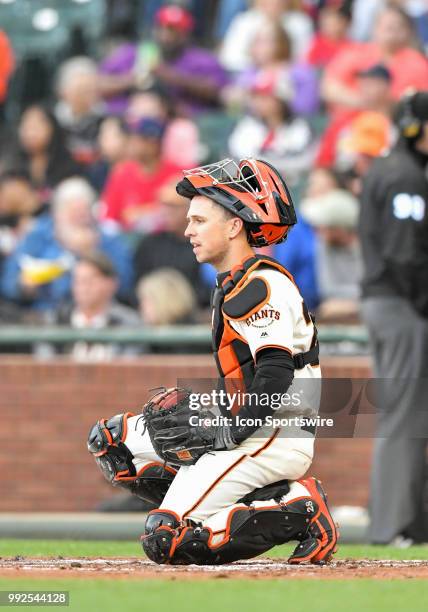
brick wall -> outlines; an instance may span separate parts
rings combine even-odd
[[[86,449],[86,439],[89,428],[98,418],[111,416],[119,412],[134,411],[147,399],[147,389],[163,385],[175,385],[178,378],[207,378],[215,375],[212,358],[208,356],[144,356],[134,361],[106,364],[74,364],[64,360],[51,363],[37,362],[28,357],[0,357],[0,512],[13,511],[84,511],[94,509],[97,503],[116,493],[104,480]],[[310,471],[325,481],[332,504],[366,504],[371,444],[371,439],[321,439],[317,441],[316,458]],[[369,364],[366,358],[325,358],[323,365],[324,376],[362,378],[369,375]]]

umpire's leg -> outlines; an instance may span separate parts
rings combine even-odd
[[[372,542],[386,543],[419,521],[419,539],[423,539],[424,521],[420,519],[422,508],[422,498],[425,485],[426,439],[428,432],[428,412],[426,408],[428,373],[428,322],[417,315],[409,304],[403,299],[394,297],[378,297],[364,300],[362,307],[363,317],[369,329],[373,348],[375,377],[379,380],[378,423],[374,444],[371,481],[371,522],[369,535]],[[417,533],[411,533],[415,538]]]

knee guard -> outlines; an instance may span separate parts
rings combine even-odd
[[[223,537],[219,542],[213,543],[214,534],[211,529],[193,524],[190,520],[183,524],[173,512],[158,510],[151,511],[147,520],[145,534],[142,538],[142,545],[148,557],[160,565],[165,563],[181,565],[193,564],[202,565],[206,564],[217,565],[254,557],[265,552],[274,546],[293,540],[305,540],[311,520],[318,513],[318,507],[310,498],[305,497],[293,501],[286,505],[282,504],[259,508],[244,506],[232,508]]]
[[[137,472],[133,462],[134,456],[124,443],[127,433],[127,419],[134,413],[129,412],[116,415],[110,419],[101,419],[91,428],[88,438],[88,450],[93,455],[98,466],[106,480],[114,486],[121,486],[143,500],[150,502],[158,506],[162,501],[176,473],[174,469],[157,462],[151,462],[145,465]]]
[[[141,538],[141,542],[144,550],[149,559],[158,564],[170,563],[171,552],[175,546],[174,543],[179,535],[180,528],[183,524],[177,515],[171,511],[155,509],[151,511],[147,518],[145,526],[145,533]]]

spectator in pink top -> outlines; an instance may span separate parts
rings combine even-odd
[[[388,67],[392,75],[392,95],[397,100],[408,88],[423,89],[428,88],[428,61],[426,57],[412,46],[416,36],[411,19],[401,9],[394,7],[388,7],[378,15],[374,30],[372,42],[360,43],[338,54],[328,66],[325,73],[322,86],[324,99],[331,105],[333,110],[360,107],[361,100],[357,85],[358,74],[362,71],[377,63],[381,63]]]
[[[271,78],[278,80],[290,81],[293,89],[293,94],[290,104],[291,110],[297,114],[309,115],[317,112],[319,105],[319,87],[317,74],[313,67],[304,61],[292,59],[292,43],[289,36],[279,21],[265,20],[254,37],[250,50],[250,55],[252,64],[236,77],[234,84],[225,87],[222,93],[223,99],[226,105],[233,110],[246,105],[252,88],[260,79]]]
[[[180,168],[163,158],[162,153],[162,141],[166,125],[153,118],[142,118],[135,124],[130,126],[130,132],[128,146],[128,160],[118,163],[113,169],[108,179],[101,199],[102,203],[101,218],[106,223],[127,230],[148,233],[157,229],[161,226],[158,195],[160,189],[174,177],[180,175]]]
[[[310,17],[302,11],[301,1],[297,0],[253,0],[248,10],[238,14],[231,22],[222,42],[219,52],[219,56],[222,63],[228,71],[237,73],[249,67],[251,63],[250,49],[257,34],[266,21],[272,20],[282,25],[292,40],[292,49],[293,57],[300,58],[305,55],[313,35],[313,26]]]
[[[2,112],[3,104],[7,96],[9,81],[15,67],[15,61],[13,51],[8,36],[4,31],[0,30],[0,117]]]
[[[339,53],[344,51],[354,44],[348,36],[348,32],[351,21],[351,9],[348,2],[341,0],[328,0],[320,10],[318,24],[318,30],[315,34],[311,42],[306,59],[312,65],[317,68],[322,69]]]

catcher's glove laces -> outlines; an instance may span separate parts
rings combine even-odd
[[[137,427],[140,420],[141,419],[143,420],[144,426],[143,430],[141,434],[143,436],[145,433],[147,429],[147,423],[144,412],[144,408],[151,402],[154,397],[160,393],[164,392],[165,393],[167,392],[167,388],[164,386],[158,386],[160,387],[151,388],[147,391],[151,392],[156,391],[156,393],[152,396],[144,407],[143,406],[143,411],[136,421],[134,431],[137,431]]]
[[[201,456],[211,451],[228,450],[237,446],[229,426],[218,426],[210,424],[215,414],[207,410],[195,412],[190,406],[192,390],[184,388],[170,388],[160,387],[158,392],[146,403],[142,410],[142,416],[156,454],[169,464],[189,466],[195,464]],[[194,416],[199,416],[199,424],[192,424]]]

